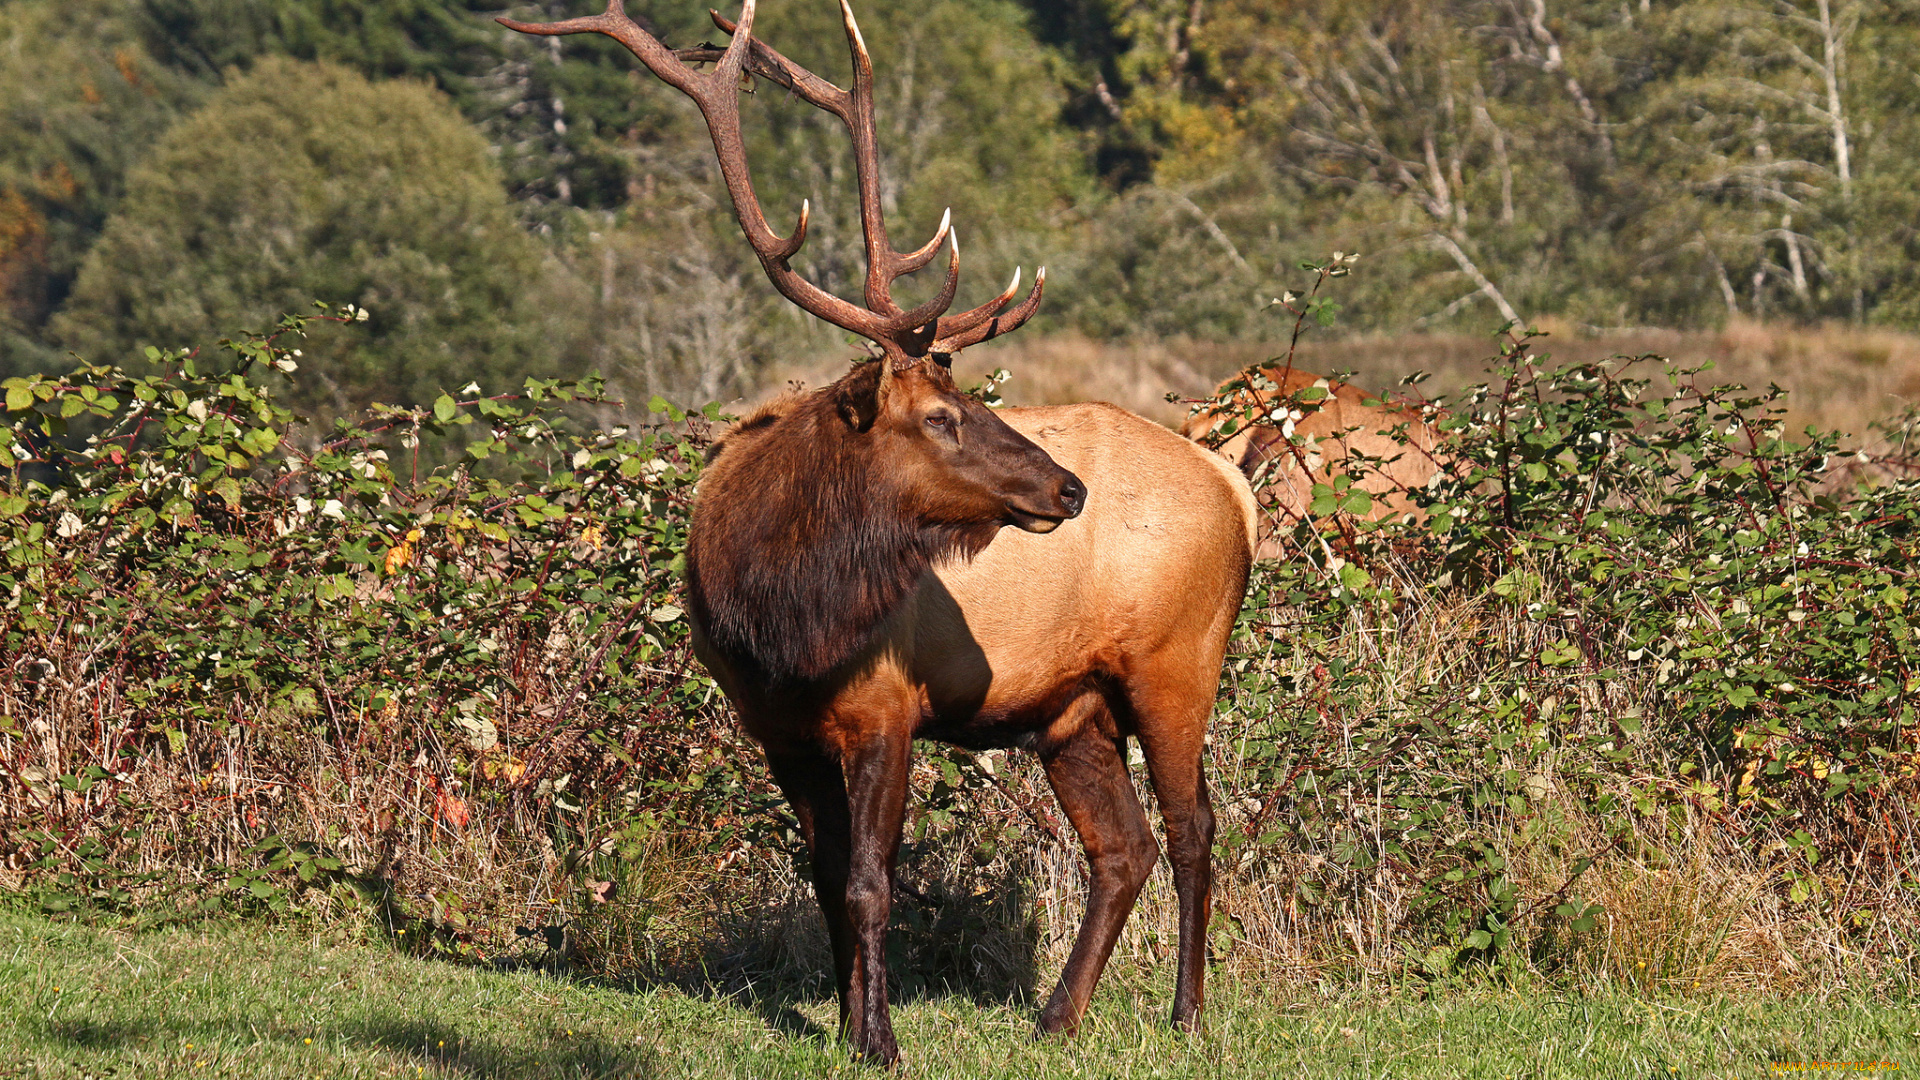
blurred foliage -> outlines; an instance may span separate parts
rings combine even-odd
[[[159,62],[204,79],[218,79],[231,68],[246,70],[261,58],[281,56],[353,66],[370,77],[427,79],[450,90],[462,78],[484,73],[491,64],[496,34],[482,16],[495,9],[485,5],[437,0],[344,0],[243,2],[239,0],[136,0],[128,15]]]
[[[1920,133],[1904,102],[1920,57],[1920,22],[1911,6],[1882,0],[1629,0],[1318,0],[1280,7],[1255,0],[874,0],[859,9],[876,61],[885,200],[900,239],[926,234],[949,204],[969,246],[962,304],[989,296],[1013,264],[1050,266],[1049,301],[1035,326],[1114,336],[1247,336],[1297,251],[1359,246],[1375,270],[1351,292],[1355,330],[1466,329],[1551,315],[1589,328],[1714,325],[1730,316],[1912,325],[1920,318],[1920,237],[1914,232]],[[470,171],[473,182],[504,187],[516,216],[553,257],[513,267],[529,304],[495,306],[470,339],[444,333],[419,364],[455,385],[516,354],[546,370],[601,368],[615,386],[699,398],[742,391],[782,357],[818,355],[843,339],[787,308],[762,281],[726,210],[705,133],[693,108],[604,37],[530,38],[504,31],[473,0],[269,0],[145,0],[129,5],[6,0],[10,54],[0,80],[0,369],[50,370],[76,274],[162,132],[262,65],[293,59],[349,67],[375,81],[427,81],[487,140],[494,166]],[[800,267],[842,295],[857,294],[860,269],[845,135],[805,104],[762,86],[745,105],[745,134],[769,216],[784,224],[806,197],[816,213]],[[760,36],[831,79],[846,81],[846,47],[832,4],[790,4],[760,12]],[[180,321],[198,302],[156,283],[134,317],[187,341],[230,311],[282,309],[287,299],[257,294],[200,322]],[[637,0],[628,11],[675,47],[725,40],[699,5]],[[413,378],[343,388],[353,402],[433,390]],[[507,9],[523,19],[566,18],[598,5],[548,0]],[[450,156],[473,137],[441,125]]]
[[[65,300],[81,264],[125,190],[129,172],[168,127],[198,104],[206,88],[149,57],[136,30],[120,17],[121,6],[105,0],[62,3],[14,0],[1,6],[0,61],[0,372],[49,364],[54,354],[43,332],[47,318]]]
[[[370,83],[349,69],[269,58],[222,89],[204,109],[172,130],[129,178],[127,194],[87,258],[69,303],[50,328],[56,338],[85,357],[100,358],[213,337],[222,326],[265,328],[315,297],[370,310],[370,333],[348,337],[319,333],[307,341],[305,362],[325,396],[296,403],[347,410],[374,398],[420,401],[475,377],[494,378],[527,368],[539,323],[525,296],[541,269],[541,252],[515,223],[484,141],[432,90],[407,82]]]

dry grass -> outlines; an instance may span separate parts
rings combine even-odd
[[[1849,434],[1851,446],[1870,436],[1869,425],[1920,404],[1920,334],[1836,325],[1805,327],[1737,321],[1718,331],[1631,330],[1597,334],[1545,319],[1539,349],[1566,363],[1653,353],[1687,366],[1713,361],[1715,381],[1762,387],[1776,382],[1788,390],[1792,430],[1808,424]],[[1069,335],[1016,337],[964,354],[956,368],[964,385],[997,366],[1015,374],[1002,392],[1011,404],[1044,404],[1083,400],[1109,400],[1170,426],[1185,418],[1186,406],[1166,403],[1164,394],[1198,397],[1245,365],[1285,354],[1285,341],[1214,343],[1182,341],[1100,343]],[[1422,370],[1433,375],[1420,389],[1429,395],[1447,395],[1484,378],[1484,362],[1498,350],[1492,337],[1435,334],[1323,336],[1308,332],[1295,363],[1310,371],[1352,370],[1354,383],[1370,390],[1395,390],[1403,377]],[[832,368],[822,368],[809,380],[817,384]]]

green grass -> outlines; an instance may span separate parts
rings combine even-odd
[[[0,1077],[648,1077],[881,1075],[854,1065],[827,1032],[835,1015],[832,1000],[768,993],[733,996],[669,986],[616,986],[555,978],[532,970],[494,971],[399,956],[388,950],[227,923],[128,935],[8,912],[0,915]],[[1032,1042],[1029,1008],[932,995],[904,1003],[894,1012],[910,1075],[918,1077],[1571,1077],[1766,1076],[1772,1061],[1887,1061],[1920,1068],[1920,1002],[1869,995],[1785,998],[1704,994],[1661,998],[1490,984],[1278,991],[1216,977],[1207,1033],[1188,1039],[1163,1023],[1172,972],[1118,961],[1078,1040]]]

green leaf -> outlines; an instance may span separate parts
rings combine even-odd
[[[442,423],[447,423],[454,419],[458,412],[457,405],[451,396],[442,393],[434,402],[433,411],[436,419]]]
[[[1309,514],[1316,517],[1326,516],[1333,513],[1339,505],[1339,496],[1335,489],[1325,484],[1315,484],[1312,489],[1312,499],[1309,506]]]
[[[34,402],[34,396],[31,390],[23,386],[14,386],[8,388],[6,396],[6,406],[9,411],[23,411],[31,408]]]

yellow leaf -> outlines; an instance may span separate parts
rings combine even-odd
[[[498,779],[510,783],[517,782],[525,771],[525,765],[508,756],[497,758],[489,757],[482,765],[483,774],[489,779]]]
[[[386,554],[384,562],[384,572],[390,576],[395,574],[412,562],[414,554],[410,539],[390,548]]]

